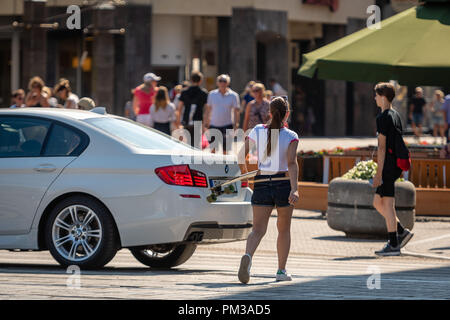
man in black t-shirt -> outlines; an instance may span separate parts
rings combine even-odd
[[[395,209],[395,181],[402,175],[402,170],[397,166],[395,144],[395,136],[402,133],[402,125],[400,115],[392,107],[392,101],[395,96],[395,88],[389,83],[379,83],[375,88],[376,95],[375,99],[378,107],[382,108],[382,113],[378,115],[376,120],[378,136],[378,150],[377,157],[378,167],[377,172],[373,180],[373,187],[377,188],[374,198],[373,205],[377,210],[385,219],[388,232],[388,242],[382,250],[374,252],[380,256],[389,256],[400,255],[400,249],[410,240],[413,235],[408,229],[404,228],[397,217]]]
[[[204,89],[200,87],[203,77],[202,73],[198,72],[192,72],[191,77],[192,85],[188,88],[182,91],[179,100],[177,116],[177,123],[178,127],[188,130],[191,136],[191,145],[196,146],[201,148],[201,136],[202,132],[199,133],[200,141],[194,141],[194,121],[203,121],[204,111],[204,105],[206,104],[208,96],[208,92]]]
[[[420,137],[422,133],[422,129],[423,113],[424,115],[423,109],[426,104],[426,101],[423,96],[423,89],[419,87],[418,86],[415,90],[415,94],[411,101],[409,113],[409,117],[412,122],[412,127],[415,134],[417,138],[421,138]]]
[[[390,108],[385,110],[377,116],[376,121],[377,133],[386,136],[386,149],[384,165],[383,170],[383,178],[385,174],[386,175],[393,178],[398,179],[402,173],[401,169],[397,167],[396,158],[393,152],[395,148],[395,134],[403,132],[400,114],[394,109]],[[382,196],[384,195],[393,196],[392,192],[388,192],[386,195],[382,192],[379,194]]]

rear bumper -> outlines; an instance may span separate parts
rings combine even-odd
[[[193,242],[199,244],[205,244],[220,243],[244,240],[246,240],[248,236],[251,231],[253,225],[251,223],[241,224],[231,224],[233,225],[226,224],[210,223],[206,222],[204,223],[200,222],[198,223],[194,223],[190,225],[185,235],[183,242]]]

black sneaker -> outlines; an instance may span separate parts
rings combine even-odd
[[[401,254],[400,250],[400,246],[394,247],[388,242],[383,248],[382,250],[378,251],[375,252],[376,255],[381,256],[398,256]]]
[[[414,233],[413,233],[409,230],[408,229],[404,229],[403,233],[398,235],[398,241],[400,244],[400,248],[403,248],[410,240],[413,237]]]

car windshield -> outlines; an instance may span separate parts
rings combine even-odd
[[[128,143],[140,148],[156,150],[168,150],[179,149],[179,148],[191,150],[195,148],[152,128],[147,127],[133,121],[121,118],[105,117],[95,118],[85,119],[86,122]]]

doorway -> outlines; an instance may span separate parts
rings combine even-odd
[[[158,83],[159,86],[164,86],[169,90],[171,89],[180,82],[180,67],[178,66],[169,66],[165,67],[157,66],[156,67],[152,67],[152,71],[150,71],[154,73],[158,76],[162,78],[161,79]]]
[[[0,107],[9,107],[11,100],[10,98],[11,94],[11,39],[1,39],[0,42]]]
[[[263,42],[257,41],[257,57],[256,61],[257,61],[256,65],[257,71],[256,69],[256,74],[257,80],[261,81],[263,83],[267,83],[266,80],[266,46]]]

